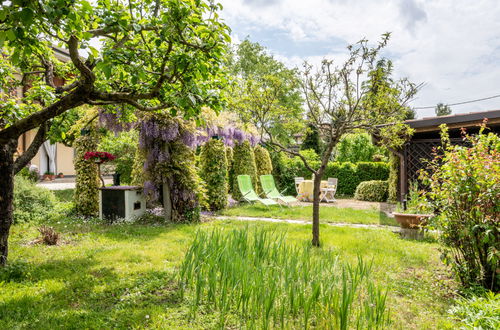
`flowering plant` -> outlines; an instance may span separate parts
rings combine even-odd
[[[97,152],[99,151],[91,152],[90,151],[85,153],[84,158],[86,160],[93,160],[97,163],[101,164],[110,161],[114,160],[116,157],[110,153],[106,152]]]

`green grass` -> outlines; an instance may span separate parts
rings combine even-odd
[[[375,209],[367,210],[361,210],[349,208],[328,207],[324,206],[320,208],[320,221],[324,223],[342,223],[365,224],[375,224],[397,226],[397,222],[392,218],[388,217],[384,212]],[[231,216],[260,217],[265,218],[290,219],[297,220],[304,220],[311,221],[312,217],[312,206],[299,206],[289,207],[271,206],[267,207],[263,205],[255,204],[250,205],[246,205],[225,209],[220,215]]]
[[[62,190],[54,190],[52,191],[59,201],[64,202],[69,202],[73,201],[74,195],[74,189],[64,189]]]
[[[77,219],[61,220],[52,224],[62,235],[63,243],[58,246],[31,245],[31,241],[37,237],[36,227],[27,225],[12,226],[10,257],[11,265],[18,265],[23,273],[17,280],[0,284],[0,329],[117,328],[215,328],[220,320],[220,313],[205,305],[200,306],[193,319],[189,295],[181,298],[177,273],[197,230],[210,231],[217,229],[223,231],[246,228],[264,228],[285,235],[285,241],[293,246],[306,246],[310,239],[310,226],[259,222],[247,224],[237,221],[218,221],[194,225],[174,225],[150,226],[126,224],[108,226],[83,222]],[[339,228],[321,225],[322,251],[338,256],[340,262],[348,262],[355,265],[359,256],[368,261],[373,260],[372,278],[377,284],[388,288],[387,305],[393,321],[392,328],[417,329],[453,326],[446,313],[452,303],[450,286],[454,285],[439,259],[438,245],[434,243],[402,240],[398,235],[386,230]],[[229,322],[237,318],[231,311],[227,316]],[[21,260],[28,262],[28,266],[21,264]]]

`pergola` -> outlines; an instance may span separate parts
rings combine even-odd
[[[398,150],[392,150],[400,158],[399,175],[399,185],[398,190],[399,200],[403,200],[408,191],[409,183],[417,179],[419,170],[425,168],[427,160],[432,158],[433,148],[441,145],[440,132],[440,124],[446,124],[449,130],[450,138],[452,144],[464,144],[461,134],[461,128],[465,128],[469,134],[476,134],[479,130],[479,125],[487,118],[487,128],[500,135],[500,110],[487,111],[436,117],[431,117],[406,121],[405,123],[415,130],[413,136]]]

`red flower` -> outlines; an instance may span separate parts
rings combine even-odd
[[[84,158],[86,160],[93,160],[99,163],[102,163],[116,159],[116,156],[113,155],[107,152],[90,151],[85,153]]]

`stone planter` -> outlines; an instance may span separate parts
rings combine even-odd
[[[431,214],[408,214],[392,212],[396,221],[400,224],[401,230],[400,232],[403,238],[418,239],[423,239],[424,235],[424,228],[427,224],[427,220],[433,215]]]

